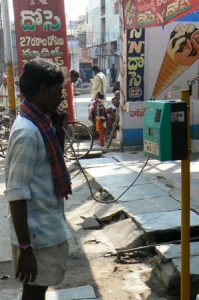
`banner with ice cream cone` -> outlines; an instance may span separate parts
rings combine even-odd
[[[158,76],[152,95],[152,98],[156,98],[172,83],[182,74],[195,62],[199,59],[199,29],[193,24],[183,24],[181,23],[176,25],[170,36],[169,42],[166,51]]]

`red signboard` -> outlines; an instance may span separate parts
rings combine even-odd
[[[129,29],[136,28],[145,27],[162,26],[172,21],[193,11],[199,8],[199,1],[197,0],[137,0],[122,0],[123,4],[124,25],[125,29]]]
[[[70,68],[68,48],[67,39],[64,0],[55,1],[53,0],[13,0],[15,22],[16,40],[18,60],[18,64],[19,74],[21,74],[24,64],[31,59],[38,57],[50,60],[61,66],[68,80],[68,84],[66,86],[68,96],[67,99],[70,117],[74,118],[70,78]]]

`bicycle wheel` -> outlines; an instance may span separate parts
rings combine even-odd
[[[76,123],[70,124],[68,125],[66,131],[64,154],[65,157],[76,158],[74,157],[80,158],[84,157],[89,153],[92,148],[93,144],[93,136],[91,131],[85,124],[78,122],[74,122]]]
[[[0,157],[1,157],[5,158],[8,145],[8,141],[7,137],[2,137],[0,134]]]
[[[5,122],[5,126],[0,125],[0,157],[1,157],[5,158],[8,145],[8,140],[10,131],[9,128]]]
[[[0,142],[0,157],[5,158],[6,157],[7,145],[8,144],[3,144],[1,140]]]

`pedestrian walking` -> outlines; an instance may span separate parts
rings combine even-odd
[[[60,68],[51,62],[40,59],[35,59],[25,64],[24,69],[19,81],[20,91],[24,98],[20,106],[20,114],[16,119],[11,130],[5,166],[5,175],[6,189],[5,193],[8,200],[11,214],[11,237],[13,261],[13,265],[16,276],[23,284],[22,300],[44,300],[46,291],[49,286],[53,286],[61,282],[65,274],[68,248],[68,233],[64,213],[64,197],[66,200],[71,192],[71,182],[69,173],[65,165],[62,152],[50,120],[49,115],[54,112],[62,100],[62,91],[64,80],[64,76]]]
[[[92,83],[91,92],[91,99],[95,99],[95,96],[98,92],[103,94],[106,95],[107,85],[107,79],[104,73],[99,70],[101,69],[97,66],[93,66],[92,69],[94,76],[92,80],[91,78],[91,85]]]
[[[114,86],[115,83],[117,78],[117,70],[114,64],[113,63],[110,69],[110,73],[112,86]]]

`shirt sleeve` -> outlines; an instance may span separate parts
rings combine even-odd
[[[36,148],[37,150],[36,136],[29,131],[23,129],[21,130],[17,130],[11,134],[7,154],[5,166],[5,175],[6,189],[5,193],[7,197],[8,201],[12,201],[26,199],[30,199],[31,197],[30,191],[29,187],[31,179],[34,173],[34,169],[36,158]]]
[[[95,75],[94,79],[93,80],[92,90],[94,94],[95,92],[100,90],[100,86],[101,82],[100,80],[101,80],[99,76]]]

